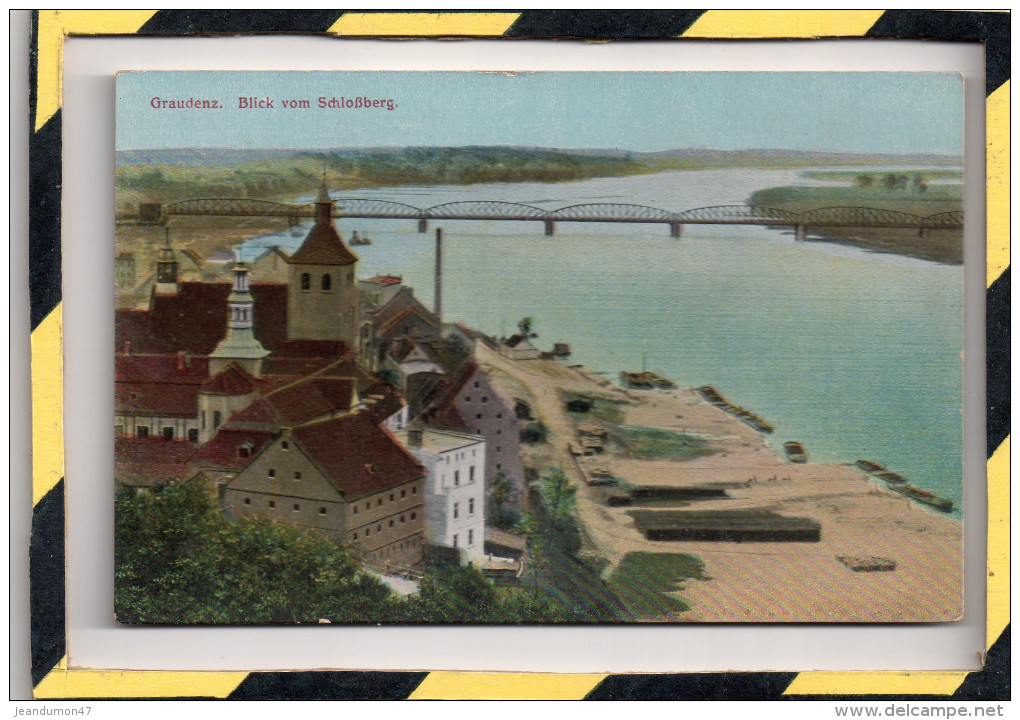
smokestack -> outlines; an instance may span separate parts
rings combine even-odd
[[[442,273],[443,251],[443,232],[442,228],[436,228],[436,235],[435,279],[434,298],[434,312],[437,317],[438,322],[442,324]]]

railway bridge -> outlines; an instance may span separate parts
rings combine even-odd
[[[668,225],[672,237],[680,237],[686,224],[787,226],[794,227],[796,239],[806,239],[808,228],[847,227],[916,228],[922,237],[934,229],[960,229],[963,225],[963,211],[946,212],[925,216],[868,207],[826,207],[798,213],[770,207],[750,205],[723,205],[702,207],[676,212],[640,204],[599,202],[576,204],[552,210],[522,203],[493,200],[459,201],[422,208],[394,201],[364,198],[342,198],[334,201],[333,217],[372,219],[402,219],[416,222],[419,232],[427,232],[431,220],[522,221],[543,223],[545,235],[554,235],[558,223],[571,222],[637,223]],[[166,223],[173,217],[190,216],[267,216],[285,218],[293,225],[315,215],[314,204],[294,205],[254,199],[200,198],[181,201],[166,205],[142,204],[138,217],[141,222]]]

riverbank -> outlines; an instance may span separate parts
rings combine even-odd
[[[630,552],[686,553],[704,561],[706,580],[689,580],[679,594],[692,608],[660,620],[686,622],[930,622],[955,620],[962,614],[962,524],[893,493],[852,465],[786,462],[769,446],[758,431],[705,401],[694,390],[624,390],[583,368],[570,368],[552,360],[511,361],[480,345],[478,360],[489,369],[495,381],[528,395],[539,418],[549,429],[549,442],[527,449],[526,462],[540,473],[559,466],[578,484],[578,514],[584,530],[586,550],[607,561],[606,575]],[[639,506],[608,506],[603,487],[579,481],[593,472],[623,480],[631,486],[651,485],[681,488],[725,487],[725,496],[696,500],[676,507],[691,510],[756,510],[815,520],[822,526],[820,542],[721,542],[648,540],[638,529],[630,512]],[[634,456],[608,444],[602,455],[576,457],[567,446],[578,444],[578,421],[613,426],[651,428],[696,437],[706,442],[712,452],[686,458]],[[616,409],[594,419],[577,417],[566,411],[566,395],[599,398]],[[892,572],[855,572],[837,558],[853,556],[886,558],[897,564]]]

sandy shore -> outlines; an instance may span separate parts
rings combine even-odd
[[[586,467],[597,465],[633,484],[679,485],[730,484],[726,497],[695,501],[688,510],[765,509],[782,515],[811,518],[821,523],[821,542],[722,542],[648,541],[636,528],[627,508],[605,506],[599,489],[579,482],[578,508],[591,548],[614,566],[628,552],[690,553],[703,559],[708,580],[688,580],[681,593],[692,609],[668,620],[687,622],[929,622],[957,620],[962,614],[962,524],[890,491],[852,465],[793,464],[778,456],[758,431],[710,404],[692,390],[654,391],[622,390],[597,375],[552,361],[511,361],[479,345],[479,360],[491,369],[496,382],[509,385],[518,393],[525,387],[541,420],[550,428],[550,444],[532,452],[527,460],[541,471],[556,464],[574,478],[582,478]],[[715,452],[692,459],[636,459],[609,453],[591,458],[575,458],[566,447],[577,439],[576,426],[561,400],[561,390],[604,394],[620,401],[625,424],[674,430],[705,438]],[[879,556],[897,562],[893,572],[854,572],[839,561],[837,556]]]

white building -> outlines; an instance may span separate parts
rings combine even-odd
[[[485,442],[483,438],[446,431],[418,428],[410,428],[396,435],[425,467],[427,472],[425,490],[425,538],[431,544],[460,549],[462,561],[476,563],[484,560],[485,524]]]

